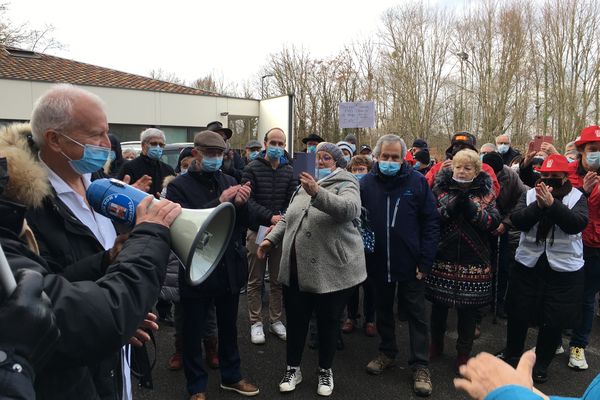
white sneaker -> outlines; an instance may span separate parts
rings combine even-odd
[[[564,353],[565,351],[563,346],[562,345],[558,345],[555,351],[555,355],[559,355]],[[535,353],[536,352],[536,348],[535,346],[529,350]]]
[[[584,348],[578,347],[571,347],[569,361],[568,366],[573,369],[580,370],[584,370],[588,369],[588,365],[586,361]]]
[[[281,321],[277,321],[277,322],[271,324],[269,328],[269,332],[270,332],[280,338],[280,339],[285,341],[287,337],[286,327],[284,325]]]
[[[332,394],[334,386],[332,369],[323,369],[319,368],[318,386],[317,390],[317,394],[323,396],[329,396]]]
[[[301,372],[300,367],[295,367],[287,366],[286,372],[285,372],[284,376],[279,385],[279,392],[290,392],[295,390],[296,386],[302,382],[302,376]]]
[[[264,344],[265,342],[265,335],[263,330],[263,326],[262,322],[255,322],[251,327],[251,342],[254,344]]]

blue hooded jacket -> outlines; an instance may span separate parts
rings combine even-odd
[[[436,255],[440,232],[439,216],[434,196],[424,176],[404,163],[396,176],[386,176],[380,172],[377,163],[361,181],[360,186],[362,205],[367,209],[370,225],[375,234],[375,253],[367,255],[367,267],[369,275],[380,281],[391,282],[412,280],[416,279],[416,267],[420,272],[429,273]]]

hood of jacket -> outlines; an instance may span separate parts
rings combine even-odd
[[[434,187],[434,192],[447,192],[457,190],[461,190],[460,186],[452,179],[453,173],[452,168],[446,168],[439,172],[436,177]],[[468,190],[473,195],[479,197],[487,196],[492,190],[492,179],[486,172],[481,171],[474,179]]]
[[[43,199],[52,193],[45,169],[40,165],[32,148],[33,144],[30,125],[20,123],[4,126],[0,128],[0,158],[6,158],[8,166],[8,180],[5,185],[2,197],[9,201],[22,204],[28,207],[36,208],[42,205]]]

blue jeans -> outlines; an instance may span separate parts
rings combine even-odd
[[[580,325],[573,333],[570,343],[570,347],[580,347],[585,348],[589,343],[589,337],[592,330],[592,324],[594,319],[594,315],[596,299],[596,295],[600,290],[600,251],[596,250],[594,251],[584,251],[585,286],[584,290],[583,299],[582,320]],[[590,250],[588,247],[584,250]]]

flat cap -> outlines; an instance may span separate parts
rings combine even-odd
[[[211,131],[203,131],[196,134],[194,138],[194,146],[204,148],[208,148],[219,149],[224,151],[226,148],[226,144],[222,136],[218,133]]]

